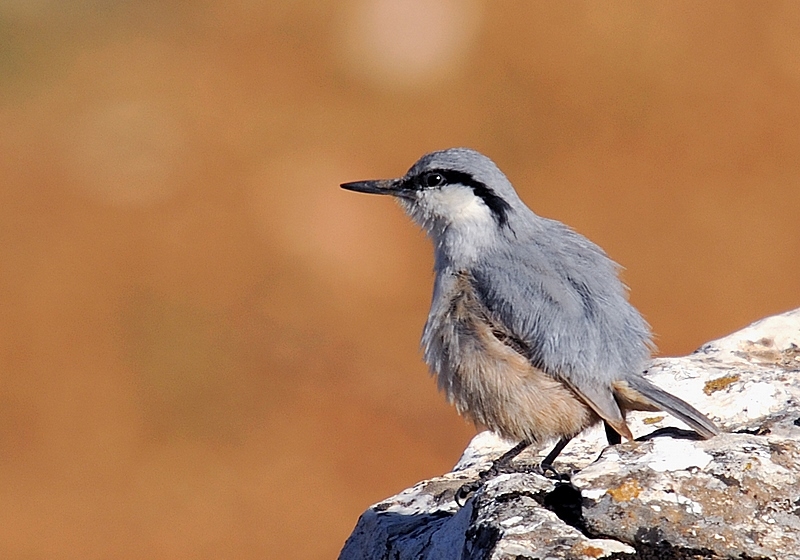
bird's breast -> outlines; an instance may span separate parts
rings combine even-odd
[[[468,272],[460,272],[437,281],[437,290],[423,338],[426,360],[437,379],[439,387],[460,413],[510,439],[542,440],[576,434],[591,423],[593,414],[570,390],[554,377],[533,366],[525,355],[524,343],[504,325],[497,321],[481,302]]]

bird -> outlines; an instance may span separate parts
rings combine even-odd
[[[497,460],[481,479],[503,471],[514,457],[534,443],[558,442],[539,466],[541,472],[554,471],[553,461],[573,437],[602,421],[610,444],[634,439],[626,420],[627,411],[666,411],[683,421],[704,440],[720,433],[714,423],[690,404],[651,383],[643,376],[654,349],[650,327],[628,298],[628,290],[618,277],[619,266],[597,245],[559,221],[536,215],[522,200],[507,177],[490,158],[470,148],[451,148],[422,155],[403,177],[342,183],[343,190],[393,196],[433,242],[435,274],[431,307],[422,335],[423,357],[443,394],[461,415],[518,444]],[[463,496],[476,488],[464,486],[460,491]]]

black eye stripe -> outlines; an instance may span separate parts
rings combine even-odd
[[[505,226],[508,222],[508,215],[511,209],[510,205],[492,189],[482,182],[477,180],[469,173],[454,170],[442,169],[432,169],[417,177],[417,183],[421,189],[430,188],[434,188],[448,184],[460,184],[471,188],[476,196],[482,199],[492,213],[495,220],[500,227]],[[431,186],[427,181],[434,176],[440,176],[444,181]]]

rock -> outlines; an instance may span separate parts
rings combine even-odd
[[[688,357],[655,359],[646,375],[651,381],[691,403],[714,420],[726,433],[706,441],[662,437],[607,447],[602,429],[591,430],[571,442],[556,462],[559,472],[570,474],[569,481],[558,481],[530,472],[529,467],[539,462],[549,448],[526,452],[514,462],[520,472],[501,475],[489,481],[460,508],[454,500],[455,491],[513,445],[486,431],[475,437],[452,472],[421,483],[366,510],[340,554],[340,560],[395,559],[518,559],[599,558],[664,559],[771,558],[800,559],[800,309],[759,321],[728,337],[706,344]],[[660,429],[686,428],[676,419],[661,413],[630,413],[629,426],[638,437]]]

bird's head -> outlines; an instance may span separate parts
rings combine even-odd
[[[342,188],[359,192],[391,195],[397,198],[408,214],[436,240],[449,233],[465,239],[465,242],[477,242],[480,237],[492,237],[499,231],[509,227],[514,212],[523,205],[509,181],[492,160],[478,152],[467,148],[453,148],[426,154],[415,163],[403,177],[393,179],[361,181],[341,184]]]

